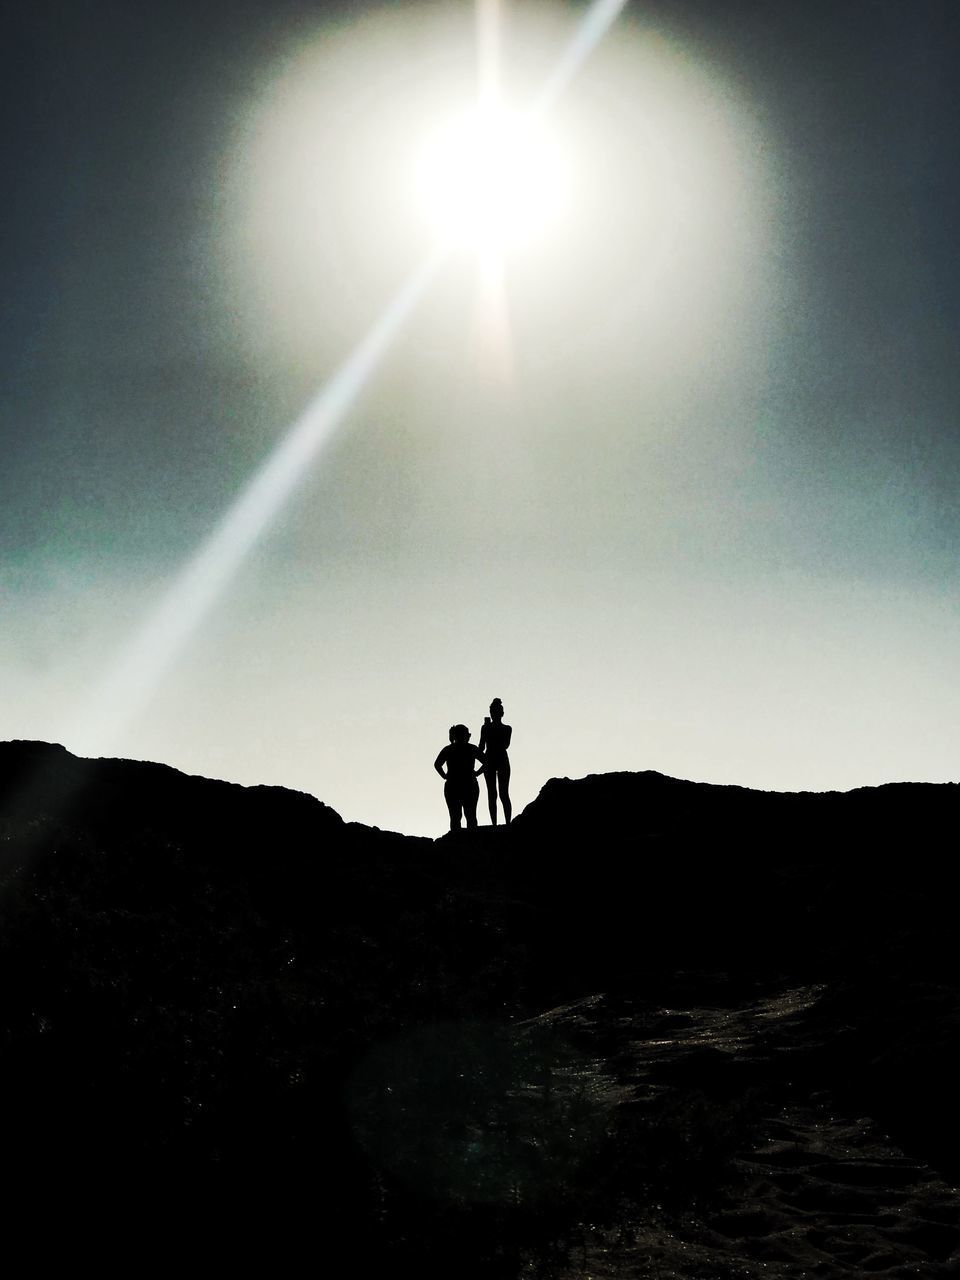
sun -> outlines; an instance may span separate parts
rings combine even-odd
[[[559,147],[542,122],[500,106],[475,107],[456,116],[427,138],[421,152],[418,178],[419,194],[428,216],[441,235],[454,244],[486,249],[501,249],[531,240],[553,222],[567,201],[569,172]]]

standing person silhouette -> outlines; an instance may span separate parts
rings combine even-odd
[[[509,795],[510,765],[508,753],[512,735],[512,727],[503,723],[503,703],[498,697],[490,703],[490,716],[485,719],[480,738],[480,749],[484,766],[483,771],[488,793],[488,804],[492,826],[497,826],[497,790],[503,809],[505,823],[510,824],[512,816],[512,806]]]
[[[479,794],[479,788],[476,777],[483,769],[474,769],[474,765],[482,760],[479,749],[469,743],[470,733],[466,725],[452,725],[449,731],[450,744],[441,750],[434,763],[434,768],[445,781],[444,794],[450,817],[450,830],[459,830],[461,826],[461,812],[465,816],[468,829],[477,827],[476,813]]]

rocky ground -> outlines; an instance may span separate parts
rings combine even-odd
[[[906,1152],[870,1117],[811,1078],[809,1056],[830,1032],[816,1012],[824,990],[814,986],[786,989],[742,1002],[663,1008],[625,996],[596,995],[540,1015],[534,1023],[563,1032],[593,1057],[596,1087],[615,1111],[648,1113],[653,1128],[665,1103],[676,1109],[683,1097],[723,1112],[734,1100],[751,1113],[728,1152],[728,1169],[720,1185],[705,1186],[681,1209],[640,1201],[627,1207],[622,1221],[597,1225],[580,1221],[570,1263],[555,1273],[559,1278],[654,1277],[658,1280],[800,1280],[807,1277],[928,1277],[960,1275],[960,1193],[921,1157]],[[689,1158],[699,1157],[693,1139]]]
[[[97,1258],[115,1240],[124,1270],[164,1251],[215,1267],[245,1263],[286,1271],[305,1255],[339,1273],[467,1280],[699,1280],[960,1275],[959,977],[952,870],[940,833],[953,820],[958,788],[905,785],[837,795],[772,795],[635,773],[551,781],[509,828],[426,841],[349,824],[315,798],[274,788],[236,788],[141,762],[82,761],[47,743],[0,743],[0,1066],[5,1168],[25,1211],[7,1193],[8,1239],[74,1258],[84,1231]]]

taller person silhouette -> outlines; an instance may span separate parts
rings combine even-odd
[[[487,788],[489,811],[492,825],[496,826],[498,821],[497,806],[498,789],[505,823],[510,824],[512,816],[512,807],[509,795],[510,765],[508,753],[512,735],[512,727],[503,723],[503,703],[498,697],[490,703],[490,716],[485,718],[481,731],[479,745],[484,767],[483,772]]]

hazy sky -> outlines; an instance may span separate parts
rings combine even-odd
[[[71,750],[162,760],[193,773],[307,789],[353,820],[438,835],[447,819],[432,762],[454,720],[478,730],[491,697],[501,696],[513,727],[514,805],[523,807],[550,776],[651,768],[682,777],[778,789],[833,788],[960,775],[958,250],[960,9],[953,0],[676,0],[630,4],[558,100],[549,124],[568,161],[568,199],[552,225],[505,260],[508,328],[477,297],[475,260],[464,250],[449,260],[321,452],[122,733],[97,724],[98,690],[251,478],[427,252],[436,234],[413,181],[422,131],[474,92],[474,19],[471,5],[311,3],[300,0],[13,0],[0,43],[3,301],[0,317],[0,588],[1,736],[62,741]],[[503,82],[522,105],[547,78],[588,5],[504,3]]]

